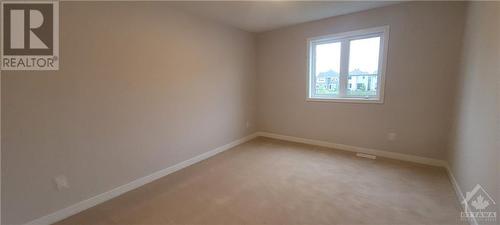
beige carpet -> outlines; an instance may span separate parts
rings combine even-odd
[[[62,221],[58,225],[152,224],[318,224],[460,224],[460,207],[444,169],[386,159],[370,160],[356,157],[351,153],[318,147],[263,138],[258,138],[204,161],[175,173]]]

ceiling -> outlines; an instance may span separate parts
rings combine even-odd
[[[226,24],[250,32],[262,32],[305,22],[371,9],[399,3],[394,1],[390,2],[370,1],[363,2],[359,1],[342,2],[338,1],[331,1],[329,2],[321,1],[241,1],[236,2],[222,1],[212,2],[208,1],[201,2],[176,2],[175,6],[189,13],[194,14]]]

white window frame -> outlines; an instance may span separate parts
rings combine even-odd
[[[367,103],[384,103],[385,72],[386,74],[387,55],[390,26],[381,26],[372,28],[347,32],[316,37],[307,39],[307,47],[308,55],[307,59],[308,63],[307,84],[307,101],[334,102]],[[377,95],[370,97],[350,97],[345,94],[347,89],[348,81],[349,53],[349,41],[354,40],[367,38],[371,37],[380,37],[379,62],[377,81]],[[315,56],[314,47],[319,44],[330,43],[334,43],[337,42],[341,42],[341,56],[339,82],[339,96],[316,95],[314,94],[315,90]]]

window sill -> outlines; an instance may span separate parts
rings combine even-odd
[[[382,99],[375,99],[355,98],[306,98],[306,101],[311,102],[323,102],[342,103],[359,103],[378,104],[382,104],[384,103]]]

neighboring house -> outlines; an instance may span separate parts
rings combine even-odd
[[[339,73],[336,71],[330,70],[328,71],[319,73],[316,77],[316,86],[318,87],[322,87],[327,90],[331,91],[335,91],[338,89],[339,79]]]
[[[377,72],[370,73],[362,71],[358,69],[354,69],[356,70],[350,72],[349,76],[348,85],[348,89],[352,91],[358,90],[367,91],[376,91],[377,81]]]
[[[350,73],[348,83],[348,90],[355,91],[376,91],[377,83],[377,73],[372,74],[364,72],[357,69]],[[317,88],[321,89],[323,88],[330,91],[335,91],[338,89],[339,77],[339,73],[336,71],[330,70],[325,72],[320,72],[316,77],[316,84]]]
[[[376,74],[374,75],[350,75],[348,83],[348,89],[353,91],[356,90],[372,91],[376,91],[377,81],[377,76]]]

